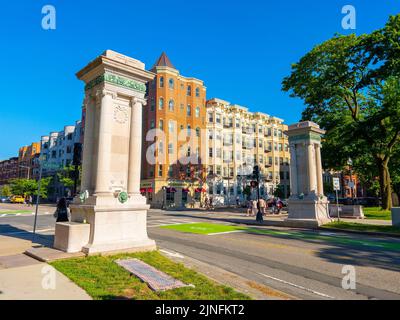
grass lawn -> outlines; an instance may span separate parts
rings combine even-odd
[[[113,256],[94,256],[56,261],[51,263],[56,269],[64,274],[83,289],[94,299],[98,300],[121,299],[148,300],[195,300],[199,299],[210,300],[244,300],[251,299],[247,296],[237,292],[230,288],[216,283],[190,269],[186,268],[181,264],[176,263],[165,257],[157,251],[151,252],[115,255]],[[123,258],[137,258],[154,267],[187,284],[192,284],[196,287],[186,287],[160,292],[154,292],[147,285],[118,265],[113,261]]]
[[[335,228],[336,229],[351,230],[362,231],[377,232],[396,233],[400,234],[400,228],[391,226],[383,225],[385,226],[379,225],[370,225],[357,223],[343,222],[342,221],[338,222],[337,221],[324,225],[323,227]]]
[[[187,233],[204,234],[210,234],[228,232],[240,231],[244,229],[245,228],[235,226],[225,225],[220,224],[202,223],[193,223],[191,224],[186,224],[174,225],[162,226],[161,228],[174,230]]]
[[[391,220],[391,211],[389,210],[383,210],[379,207],[364,207],[363,209],[365,216],[367,219],[384,220]]]
[[[32,210],[3,210],[5,211],[0,211],[0,214],[18,214],[27,213],[31,213],[34,211]]]

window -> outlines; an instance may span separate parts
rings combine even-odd
[[[174,101],[172,98],[169,102],[169,111],[174,111]]]
[[[155,127],[155,122],[156,121],[152,120],[150,122],[150,129],[154,129]]]
[[[68,154],[72,153],[72,149],[71,146],[67,146],[66,153]]]
[[[190,136],[191,134],[191,126],[189,125],[187,125],[187,136]]]
[[[189,147],[188,146],[186,156],[189,157],[191,156],[191,148]]]
[[[216,156],[217,158],[221,158],[222,153],[221,152],[221,148],[217,148],[216,151]]]
[[[279,143],[278,151],[279,149],[279,151],[283,151],[283,147],[282,143]]]
[[[163,88],[164,86],[164,77],[161,76],[159,80],[159,84],[160,88]]]
[[[168,85],[170,89],[174,89],[174,79],[170,78],[169,77]]]
[[[209,130],[208,134],[209,140],[213,140],[213,131],[211,130]]]
[[[200,97],[200,89],[197,87],[195,91],[196,93],[195,92],[196,96],[196,97]]]
[[[159,154],[163,154],[164,152],[164,146],[162,141],[160,141],[159,144]]]
[[[219,165],[217,166],[216,167],[216,171],[217,175],[221,175],[221,166]]]
[[[208,113],[208,119],[209,123],[213,123],[213,113]]]
[[[159,128],[160,130],[164,130],[164,124],[163,126],[164,123],[162,119],[160,119],[159,122]]]
[[[73,133],[69,133],[67,136],[67,140],[72,140],[73,135],[71,134]]]
[[[189,105],[187,105],[187,116],[191,116],[191,106]]]
[[[198,126],[196,129],[196,137],[200,137],[200,129]]]
[[[169,143],[168,146],[168,152],[169,154],[173,154],[174,150],[173,145],[173,143]]]
[[[160,178],[163,174],[163,167],[164,166],[160,165],[158,167],[158,176],[160,176]]]
[[[57,156],[56,152],[54,149],[52,152],[52,158],[56,158]]]
[[[216,123],[219,123],[220,125],[221,121],[221,114],[218,114],[217,112],[216,117]]]
[[[162,110],[164,106],[164,100],[161,96],[161,98],[159,98],[159,110]]]
[[[172,178],[174,174],[174,170],[172,165],[170,165],[168,171],[168,175],[171,179]]]
[[[155,109],[155,102],[153,97],[150,104],[150,111],[154,111]]]
[[[169,129],[169,132],[172,133],[174,132],[174,121],[170,120],[169,121],[168,125]]]
[[[209,148],[209,157],[212,158],[213,156],[213,148]]]
[[[188,85],[187,90],[187,96],[191,96],[191,87],[192,86]]]
[[[200,117],[200,107],[196,107],[195,112],[195,117],[198,118]]]

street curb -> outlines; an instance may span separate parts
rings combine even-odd
[[[321,227],[317,230],[323,230],[335,232],[340,233],[338,232],[344,233],[342,232],[348,233],[364,235],[380,236],[387,237],[393,237],[400,238],[400,234],[392,233],[377,232],[369,231],[350,230],[346,229],[342,229],[326,227]]]

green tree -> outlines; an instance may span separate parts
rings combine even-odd
[[[9,185],[5,185],[1,187],[0,191],[0,195],[6,197],[10,197],[12,195],[10,186]]]
[[[13,195],[18,195],[26,197],[26,196],[37,195],[38,193],[38,183],[36,180],[28,179],[12,179],[10,182],[10,188]],[[49,178],[43,178],[41,181],[41,186],[40,197],[47,199],[48,193],[48,187],[50,182],[52,178],[48,177]]]
[[[391,209],[391,181],[389,168],[390,161],[399,147],[400,135],[400,86],[399,82],[400,66],[400,15],[391,17],[385,27],[370,34],[358,36],[354,35],[343,36],[339,35],[317,46],[293,65],[291,75],[285,78],[283,82],[283,90],[289,92],[291,96],[303,99],[306,105],[303,115],[303,120],[311,120],[319,123],[327,132],[323,142],[324,146],[323,156],[325,166],[332,168],[343,168],[349,156],[355,160],[367,157],[370,162],[363,167],[370,165],[367,169],[378,172],[383,209]]]

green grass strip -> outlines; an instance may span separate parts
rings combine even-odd
[[[27,213],[31,213],[34,211],[30,210],[8,210],[4,211],[0,211],[0,214],[18,214]]]
[[[212,281],[206,277],[192,270],[187,268],[182,264],[176,263],[162,255],[157,251],[152,252],[114,255],[115,256],[90,256],[83,258],[79,258],[55,261],[51,263],[56,269],[65,275],[83,289],[94,299],[99,300],[122,299],[147,300],[243,300],[251,299],[247,296],[237,292],[226,286],[220,285]],[[154,292],[143,282],[115,263],[116,259],[125,259],[127,258],[137,258],[175,278],[180,280],[187,284],[193,284],[195,287],[186,287],[159,292]]]
[[[160,228],[174,230],[187,233],[202,234],[212,234],[228,232],[239,231],[245,229],[245,228],[234,226],[218,224],[204,223],[195,223],[191,224],[185,224],[173,225],[163,226]]]

